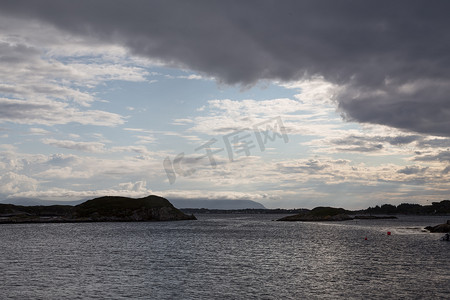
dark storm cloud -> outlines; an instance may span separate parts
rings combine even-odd
[[[446,174],[450,173],[450,166],[447,166],[441,173],[445,175]]]
[[[450,136],[450,33],[449,2],[443,0],[431,1],[337,1],[333,0],[295,1],[168,1],[112,1],[108,0],[86,1],[65,1],[61,0],[27,1],[0,1],[0,10],[9,15],[40,19],[70,32],[124,45],[134,53],[159,60],[169,65],[181,66],[205,73],[227,83],[234,84],[250,85],[262,79],[293,80],[318,75],[344,88],[335,98],[344,117],[350,120],[380,124],[431,134]]]
[[[422,137],[415,135],[410,135],[408,136],[402,136],[392,137],[388,137],[385,139],[389,144],[394,145],[406,145],[418,140],[421,140],[422,138]]]
[[[440,152],[436,154],[424,155],[415,157],[414,161],[433,161],[450,162],[450,150],[446,149],[448,150],[442,151],[440,151]]]
[[[442,139],[442,138],[438,139],[434,139],[426,140],[421,141],[418,145],[418,147],[425,148],[429,147],[433,147],[450,148],[450,139],[446,138]]]
[[[383,145],[381,144],[377,144],[375,145],[363,146],[344,148],[336,148],[336,150],[344,152],[374,152],[379,151],[383,149]]]
[[[347,152],[349,151],[358,152],[373,152],[382,150],[384,148],[383,144],[388,144],[396,146],[402,146],[410,144],[419,140],[422,147],[431,147],[431,144],[423,142],[423,137],[418,135],[414,135],[396,136],[392,137],[388,136],[368,136],[350,135],[338,139],[334,139],[329,142],[334,145],[338,146],[335,150]],[[348,146],[343,148],[340,146]]]
[[[40,52],[36,49],[22,45],[11,45],[7,43],[0,42],[0,62],[3,66],[7,66],[11,64],[15,65],[23,63],[27,60],[33,60],[36,55],[40,55]]]
[[[404,168],[397,171],[397,173],[399,173],[407,175],[411,175],[424,173],[428,168],[426,167],[422,168],[417,166],[408,166]]]

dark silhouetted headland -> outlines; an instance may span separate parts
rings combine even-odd
[[[90,200],[75,206],[63,205],[41,206],[20,206],[9,204],[0,204],[0,223],[42,223],[75,222],[115,222],[160,221],[193,220],[197,219],[192,215],[187,215],[176,208],[166,199],[155,195],[151,195],[146,197],[137,199],[125,197],[106,196]]]

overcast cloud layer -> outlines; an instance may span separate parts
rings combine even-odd
[[[5,14],[38,19],[75,34],[91,37],[104,42],[123,45],[134,53],[165,64],[198,71],[230,84],[250,85],[260,80],[276,80],[289,81],[312,76],[322,76],[325,80],[340,86],[335,98],[345,118],[362,122],[381,124],[418,132],[450,137],[450,52],[449,13],[450,5],[449,1],[322,1],[145,1],[19,1],[0,1],[0,10]]]
[[[413,202],[424,204],[448,198],[450,187],[450,129],[448,39],[447,2],[429,2],[307,1],[19,1],[0,1],[0,200],[18,198],[75,199],[105,195],[143,196],[152,193],[171,198],[254,199],[269,207],[311,207],[322,205],[362,208],[375,204]],[[268,135],[262,147],[257,133],[266,128],[267,133],[283,128],[286,136]],[[207,144],[212,147],[215,165],[205,156]],[[182,154],[181,172],[174,160]]]

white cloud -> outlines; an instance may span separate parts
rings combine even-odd
[[[96,153],[103,153],[106,151],[103,143],[97,142],[85,142],[66,140],[46,139],[42,139],[42,143],[56,147],[85,152]]]
[[[145,180],[144,181],[130,182],[125,183],[121,183],[118,185],[120,188],[120,190],[132,191],[134,192],[148,194],[149,190],[147,188],[147,184]]]
[[[75,83],[82,85],[89,84],[96,85],[101,82],[105,81],[118,80],[137,82],[142,81],[146,81],[146,77],[148,74],[148,72],[142,68],[138,67],[131,67],[107,63],[101,64],[96,63],[96,64],[77,63],[75,64],[67,64],[68,71],[70,72]]]
[[[341,129],[344,125],[341,118],[336,112],[336,105],[333,99],[338,89],[337,85],[330,83],[319,76],[308,80],[286,83],[277,83],[281,86],[301,93],[294,95],[295,99],[285,98],[261,100],[248,99],[239,101],[228,99],[209,100],[207,105],[196,110],[204,114],[193,118],[175,119],[173,125],[188,125],[192,124],[191,131],[212,135],[221,134],[233,131],[251,128],[256,124],[277,117],[281,117],[288,134],[311,135],[322,136],[328,132]]]
[[[146,81],[149,74],[143,67],[137,65],[124,48],[100,43],[87,37],[83,38],[68,35],[47,24],[39,24],[33,21],[18,20],[3,15],[0,21],[0,49],[2,56],[0,63],[0,76],[3,80],[0,85],[0,122],[8,122],[22,124],[40,124],[45,125],[64,124],[75,122],[86,125],[115,126],[124,122],[120,115],[98,110],[85,110],[95,101],[104,101],[96,96],[92,89],[98,85],[112,80],[131,81]]]
[[[195,168],[195,173],[186,177],[178,176],[174,186],[169,185],[164,177],[162,161],[167,153],[153,153],[140,146],[125,146],[103,149],[108,153],[133,152],[139,156],[122,156],[118,159],[60,154],[48,156],[16,153],[13,149],[0,153],[0,170],[2,177],[3,188],[0,193],[6,196],[51,198],[64,197],[75,199],[107,195],[142,196],[151,192],[144,182],[150,182],[154,189],[157,182],[159,187],[167,186],[168,190],[158,188],[157,194],[170,198],[192,198],[199,197],[211,199],[247,199],[259,201],[270,207],[307,205],[301,199],[308,198],[311,206],[331,203],[346,207],[354,207],[362,196],[375,200],[389,195],[393,201],[402,201],[420,187],[427,191],[427,199],[440,200],[449,188],[449,173],[445,173],[441,164],[426,164],[418,163],[408,166],[387,163],[379,165],[366,164],[323,156],[301,159],[266,159],[258,156],[240,157],[231,162],[224,156],[216,156],[217,165],[214,169],[207,159],[190,163],[188,155],[183,163],[184,168]],[[74,144],[63,142],[63,146],[74,147]],[[245,191],[238,190],[245,185]],[[87,148],[89,144],[80,144]]]
[[[150,155],[155,153],[149,151],[145,146],[140,146],[132,145],[130,146],[116,146],[111,148],[110,151],[113,152],[133,152],[144,155]]]
[[[33,135],[47,135],[51,133],[50,131],[40,128],[30,128],[29,131],[30,134]]]
[[[275,200],[280,197],[273,195],[270,193],[265,193],[241,192],[226,190],[228,191],[215,191],[193,190],[170,190],[168,191],[158,191],[158,194],[162,195],[166,198],[170,199],[173,198],[192,199],[196,199],[225,200],[240,200],[244,199],[257,201],[264,200]]]
[[[179,76],[175,77],[181,79],[196,80],[212,80],[214,79],[210,77],[206,77],[196,74],[189,74],[191,75]]]
[[[116,159],[109,159],[98,157],[59,154],[49,155],[26,154],[11,150],[0,152],[0,187],[0,197],[12,196],[17,197],[39,197],[43,196],[64,198],[65,196],[76,197],[83,195],[94,195],[103,196],[107,194],[116,195],[141,195],[151,191],[145,187],[148,180],[154,181],[161,177],[163,154],[151,153],[144,147],[134,147],[109,150],[109,153],[128,152],[135,152],[138,156],[122,156]],[[92,151],[89,147],[93,146],[96,152],[95,145],[82,144],[77,145],[63,141],[57,141],[70,148],[87,148],[87,150]],[[127,188],[123,182],[123,178],[131,179],[136,178],[132,188]],[[130,190],[130,194],[125,193]]]
[[[41,140],[42,143],[53,146],[58,148],[62,148],[72,150],[89,153],[104,153],[102,154],[110,153],[129,152],[133,152],[138,154],[147,156],[154,155],[154,152],[149,151],[145,146],[141,145],[119,146],[114,146],[106,149],[104,142],[88,142],[68,140],[60,140],[47,138]]]
[[[172,124],[175,125],[183,125],[192,124],[193,122],[193,120],[184,118],[180,119],[177,119],[173,120]]]
[[[153,135],[136,135],[135,137],[139,139],[140,140],[136,142],[139,144],[150,144],[155,143],[156,139]]]
[[[68,201],[73,200],[88,199],[92,199],[97,197],[108,196],[123,196],[135,198],[144,197],[153,194],[152,190],[145,188],[147,187],[142,186],[142,182],[132,185],[133,189],[135,187],[139,188],[137,190],[129,189],[129,185],[127,184],[119,186],[115,186],[107,189],[87,190],[78,191],[70,189],[62,188],[53,188],[43,191],[26,191],[20,192],[10,196],[9,198],[16,197],[36,198],[48,200],[63,200]]]
[[[66,103],[62,102],[44,99],[39,101],[33,100],[18,100],[14,99],[0,98],[0,122],[9,122],[21,124],[37,124],[50,126],[57,124],[79,123],[85,125],[112,126],[116,126],[124,123],[123,117],[117,114],[98,110],[81,110]]]
[[[36,176],[40,178],[51,179],[64,179],[71,180],[82,179],[86,179],[91,178],[94,174],[93,170],[85,171],[87,170],[74,170],[74,168],[70,167],[54,167],[41,172],[36,174]]]
[[[25,191],[35,191],[38,184],[37,180],[24,175],[11,172],[7,172],[7,173],[0,175],[0,194],[12,194]]]
[[[234,131],[252,128],[254,125],[272,118],[281,117],[288,130],[290,130],[291,120],[302,118],[288,114],[302,111],[302,104],[295,100],[283,98],[283,99],[264,100],[264,101],[251,100],[235,101],[229,99],[219,100],[212,100],[208,101],[208,108],[206,116],[199,116],[192,119],[193,126],[190,129],[190,131],[212,135],[228,133]],[[178,121],[179,124],[186,124],[190,123],[184,120],[182,122]]]
[[[145,133],[146,135],[139,134],[133,136],[138,139],[137,144],[147,144],[154,143],[158,140],[156,136],[160,135],[163,136],[174,136],[179,137],[185,139],[189,141],[198,142],[202,140],[202,139],[195,135],[186,134],[178,132],[173,131],[151,130],[139,128],[124,128],[125,131],[127,131],[139,133]]]

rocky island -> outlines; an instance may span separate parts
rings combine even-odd
[[[90,200],[75,206],[64,205],[42,206],[21,206],[9,204],[0,204],[0,223],[58,223],[81,222],[130,222],[192,220],[196,220],[195,216],[185,214],[173,206],[167,199],[155,195],[151,195],[146,197],[137,199],[125,197],[106,196]]]
[[[301,221],[306,222],[327,221],[341,221],[350,220],[354,219],[348,215],[346,210],[342,208],[324,207],[316,207],[310,211],[301,213],[294,215],[285,217],[277,220],[278,221]]]
[[[353,213],[342,208],[326,207],[317,207],[311,210],[301,212],[295,215],[285,217],[277,220],[278,221],[301,221],[306,222],[329,221],[344,221],[356,219],[363,220],[391,219],[398,219],[394,216],[384,216],[362,215],[352,217],[348,215]]]

